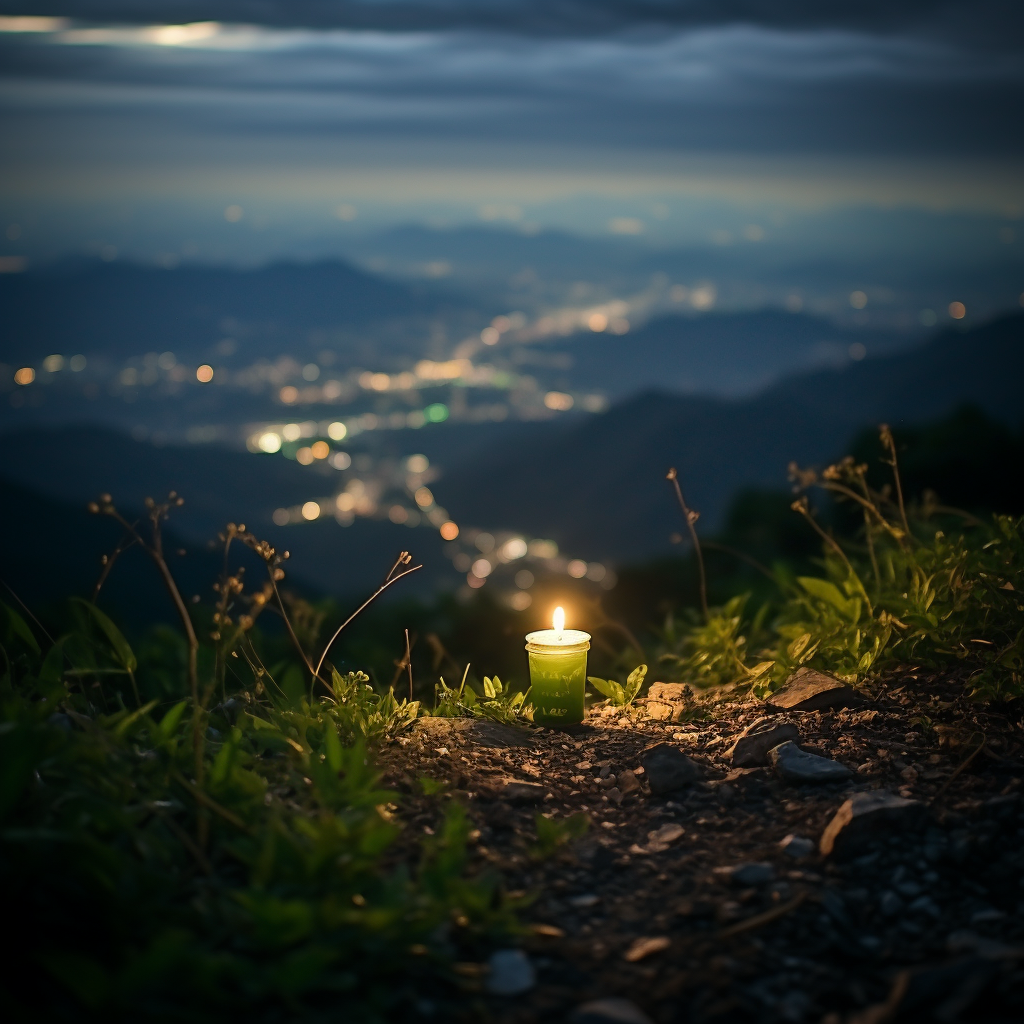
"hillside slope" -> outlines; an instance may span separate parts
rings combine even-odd
[[[705,529],[717,527],[732,494],[745,486],[785,487],[787,462],[818,463],[841,456],[857,430],[873,422],[912,423],[941,416],[967,401],[1006,421],[1016,423],[1021,417],[1020,383],[1024,378],[1024,316],[1015,314],[968,332],[946,331],[922,349],[789,378],[753,399],[742,401],[681,397],[651,392],[616,405],[604,415],[548,428],[505,447],[496,446],[473,463],[451,471],[434,489],[457,520],[513,528],[556,539],[560,544],[590,557],[629,559],[645,557],[665,549],[682,524],[664,478],[668,466],[677,466],[689,502],[702,513]]]

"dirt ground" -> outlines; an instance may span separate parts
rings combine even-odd
[[[501,872],[507,889],[534,897],[523,915],[531,930],[522,942],[531,975],[516,994],[496,995],[485,952],[458,967],[467,993],[455,1016],[507,1024],[562,1021],[745,1022],[880,1024],[885,1021],[1006,1022],[1024,1020],[1024,742],[1020,707],[976,705],[966,698],[962,679],[930,676],[911,668],[873,683],[850,707],[769,713],[758,701],[679,704],[669,710],[676,721],[643,716],[667,712],[642,702],[630,715],[599,705],[572,731],[518,730],[480,721],[426,720],[379,755],[386,784],[407,794],[403,815],[411,834],[438,827],[439,801],[422,795],[422,776],[441,780],[470,813],[474,859]],[[852,772],[845,781],[786,783],[771,764],[735,769],[730,751],[735,739],[753,721],[795,725],[801,749],[839,762]],[[857,856],[822,855],[818,841],[842,804],[856,792],[888,792],[917,803],[874,830]],[[693,780],[667,793],[652,796],[642,751],[660,742],[682,751],[697,770]],[[536,815],[562,820],[579,811],[590,816],[590,831],[545,860],[530,854],[537,841]],[[423,1005],[423,1019],[454,1019],[450,1007]],[[633,1005],[601,1004],[581,1016],[580,1005],[616,997]]]

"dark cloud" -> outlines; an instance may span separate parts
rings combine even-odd
[[[877,32],[906,32],[930,34],[999,48],[1019,46],[1024,19],[1024,6],[1003,0],[804,0],[154,0],[5,0],[0,6],[13,14],[61,15],[86,20],[140,23],[218,20],[280,26],[369,28],[393,30],[472,28],[534,33],[600,33],[640,26],[691,27],[740,23],[788,28],[847,28]]]
[[[168,117],[176,108],[196,130],[330,137],[459,138],[467,140],[612,146],[621,149],[757,152],[1008,154],[1022,151],[1022,136],[1007,129],[1024,95],[1024,70],[1011,56],[985,57],[941,41],[867,35],[846,30],[791,31],[738,25],[655,34],[535,39],[476,31],[368,34],[224,26],[184,45],[156,44],[157,35],[144,28],[112,27],[51,33],[42,39],[12,36],[3,41],[2,99],[10,117],[20,106],[31,119],[61,109],[72,119],[132,110],[140,120],[133,138],[156,130],[152,118]]]

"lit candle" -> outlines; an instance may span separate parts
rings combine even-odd
[[[529,699],[534,708],[534,721],[540,725],[551,726],[578,724],[583,721],[587,654],[590,644],[590,635],[579,630],[565,629],[565,612],[559,607],[554,612],[552,629],[533,632],[526,636],[531,680]]]

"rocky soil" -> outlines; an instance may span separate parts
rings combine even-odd
[[[1024,738],[1021,707],[976,705],[966,698],[963,680],[907,669],[856,692],[816,673],[802,673],[768,705],[755,701],[700,703],[683,688],[657,684],[630,714],[599,705],[573,731],[518,730],[482,721],[429,719],[380,754],[386,784],[404,792],[407,830],[431,833],[439,824],[439,802],[423,794],[423,776],[441,781],[470,814],[474,856],[481,867],[498,868],[508,890],[533,898],[522,914],[530,929],[519,950],[464,952],[456,971],[466,995],[457,1003],[424,1003],[422,1019],[635,1024],[681,1022],[818,1022],[832,1024],[933,1021],[994,1023],[1024,1020]],[[536,854],[538,814],[560,821],[582,811],[590,817],[589,832],[542,860]]]

